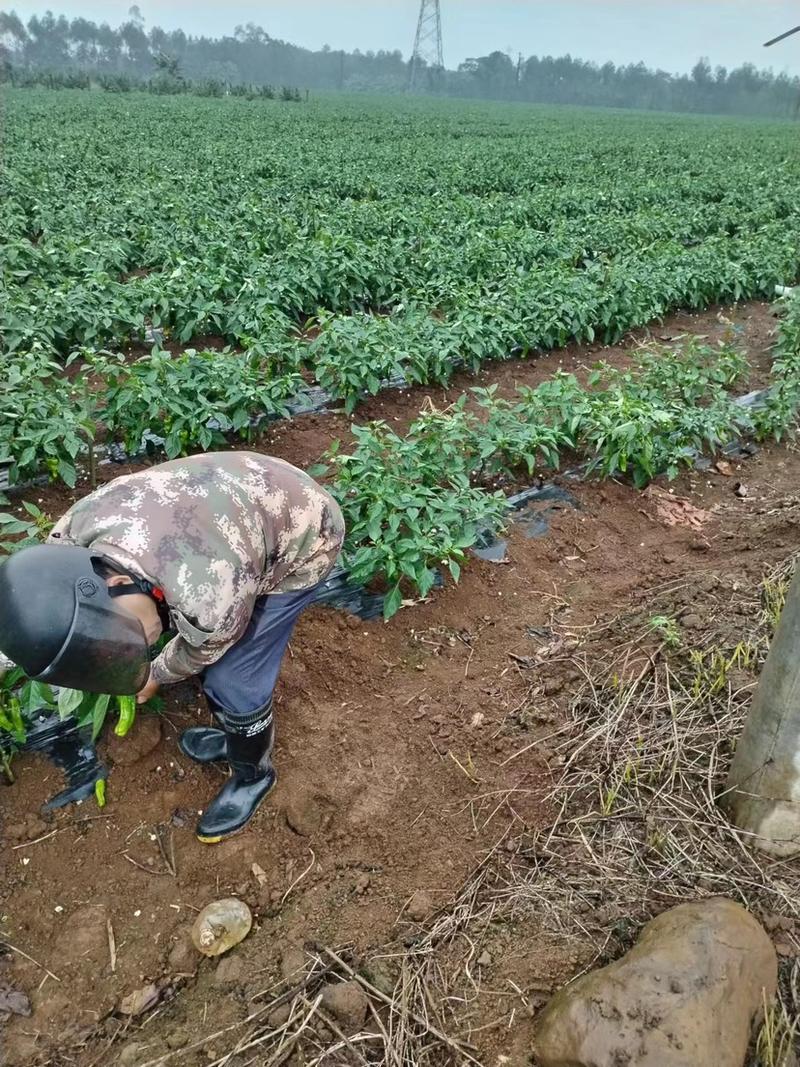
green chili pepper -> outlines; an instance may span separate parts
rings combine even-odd
[[[26,728],[22,717],[20,700],[13,696],[9,701],[9,710],[16,738],[20,743],[24,743],[26,736]]]
[[[119,718],[114,731],[117,736],[124,737],[129,731],[134,721],[136,712],[136,700],[135,696],[119,696],[117,701],[119,712]]]
[[[105,779],[98,779],[95,783],[95,795],[98,807],[103,808],[106,804],[106,783]]]

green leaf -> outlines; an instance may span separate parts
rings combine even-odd
[[[92,733],[92,741],[96,740],[101,733],[109,707],[111,698],[108,694],[102,694],[97,696],[92,709],[92,722],[93,726]]]
[[[389,619],[398,611],[402,603],[402,595],[399,583],[397,583],[385,598],[383,611],[384,619]]]
[[[311,478],[317,479],[325,477],[329,474],[331,469],[329,465],[322,463],[316,463],[309,467],[306,472]]]
[[[77,471],[73,464],[70,463],[62,458],[58,460],[57,469],[59,475],[66,485],[73,489],[77,480]]]
[[[22,700],[24,709],[27,715],[35,714],[41,711],[47,711],[55,708],[55,702],[53,692],[50,686],[44,683],[32,680],[24,685],[22,691]]]
[[[85,695],[83,691],[66,688],[62,688],[58,691],[57,703],[57,707],[59,715],[62,720],[67,718],[75,712],[80,707]]]

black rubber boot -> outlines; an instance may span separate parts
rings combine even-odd
[[[192,760],[200,764],[207,764],[224,760],[227,754],[225,731],[221,729],[210,727],[192,727],[185,730],[179,738],[179,747],[182,753]]]
[[[192,727],[185,730],[179,738],[179,748],[187,757],[200,764],[208,764],[225,760],[227,755],[223,716],[223,709],[209,697],[205,696],[213,719],[219,725],[207,727]]]
[[[276,785],[277,777],[270,759],[274,735],[272,701],[244,720],[224,716],[226,754],[231,770],[231,776],[205,810],[198,823],[196,836],[201,842],[210,844],[217,843],[242,829],[249,821],[262,801]]]

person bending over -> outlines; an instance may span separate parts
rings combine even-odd
[[[183,732],[179,744],[185,755],[202,764],[227,759],[231,774],[198,821],[197,836],[202,842],[215,843],[243,828],[277,781],[271,758],[274,735],[272,700],[280,664],[297,619],[335,565],[344,537],[344,521],[336,501],[306,474],[281,460],[247,452],[211,453],[169,462],[112,481],[74,505],[54,527],[46,544],[21,550],[0,563],[0,668],[19,664],[29,677],[57,685],[99,693],[134,694],[142,704],[164,686],[198,675],[219,728],[193,727]],[[155,649],[164,633],[170,636],[159,652]]]

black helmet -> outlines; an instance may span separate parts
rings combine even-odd
[[[149,675],[149,651],[144,629],[136,617],[116,603],[103,579],[95,573],[92,554],[86,549],[71,546],[43,545],[22,549],[0,564],[0,650],[34,679],[74,689],[117,695],[136,694],[144,685]]]

